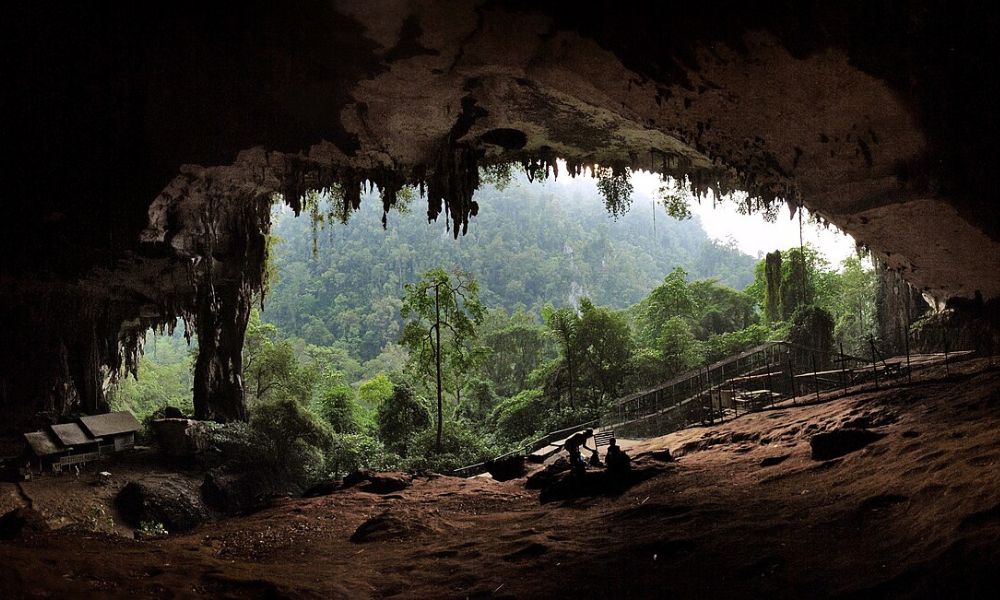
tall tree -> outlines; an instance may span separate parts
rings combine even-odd
[[[542,310],[543,320],[554,335],[559,345],[562,355],[562,360],[565,364],[567,375],[570,407],[575,409],[576,367],[578,362],[577,351],[577,337],[580,321],[580,316],[574,309],[567,307],[556,309],[547,304]]]
[[[635,346],[628,324],[621,313],[607,307],[597,307],[587,298],[582,298],[580,306],[580,319],[576,337],[577,351],[583,358],[582,362],[585,367],[585,382],[596,400],[605,401],[615,397],[621,390],[630,373]],[[591,409],[598,408],[599,402],[591,402]]]
[[[475,358],[476,327],[483,319],[483,309],[478,297],[478,285],[471,275],[457,271],[451,274],[442,269],[434,269],[423,274],[419,282],[405,285],[406,294],[403,300],[402,317],[408,320],[403,330],[401,344],[407,347],[421,374],[434,376],[437,401],[437,449],[441,448],[443,425],[444,366],[452,367],[454,379],[460,381],[461,371],[468,370]]]

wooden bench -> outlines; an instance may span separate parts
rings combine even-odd
[[[593,437],[595,444],[595,449],[599,448],[602,446],[609,446],[612,439],[615,439],[615,435],[613,430],[607,430],[594,433]]]

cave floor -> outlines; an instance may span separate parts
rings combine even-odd
[[[417,478],[406,491],[382,496],[349,489],[314,499],[285,499],[257,514],[204,525],[189,533],[153,541],[137,541],[114,535],[61,529],[0,542],[0,593],[5,597],[241,597],[558,598],[583,595],[600,598],[707,597],[719,598],[884,597],[991,597],[1000,580],[1000,370],[986,368],[984,361],[969,361],[951,369],[951,377],[900,388],[858,394],[810,406],[786,407],[752,414],[715,427],[694,428],[634,445],[636,467],[656,466],[661,473],[620,494],[539,505],[538,492],[524,489],[523,480]],[[811,460],[809,436],[846,425],[865,425],[886,436],[861,449],[826,462]],[[361,523],[380,514],[383,527],[366,542],[349,541]],[[668,447],[678,459],[664,465],[649,453]]]

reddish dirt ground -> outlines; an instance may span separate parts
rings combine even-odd
[[[110,534],[63,529],[0,542],[0,593],[4,597],[80,597],[507,598],[618,598],[993,597],[1000,582],[1000,373],[972,360],[952,369],[950,378],[876,392],[863,393],[808,406],[780,407],[711,427],[696,428],[638,443],[632,449],[637,467],[658,466],[662,472],[621,494],[539,505],[538,492],[524,489],[524,479],[500,483],[490,479],[420,478],[400,493],[381,496],[350,489],[315,499],[284,499],[258,514],[205,525],[192,532],[154,541],[137,541]],[[809,439],[814,433],[863,422],[886,437],[843,457],[824,462],[811,459]],[[388,528],[376,541],[350,542],[360,524],[380,514]],[[664,465],[647,454],[668,447],[678,459]],[[79,484],[64,480],[63,505],[69,506]]]

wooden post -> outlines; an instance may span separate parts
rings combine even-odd
[[[738,405],[736,397],[734,378],[730,378],[731,398],[733,404],[735,416],[738,416]]]
[[[796,395],[794,374],[793,363],[791,357],[791,350],[790,347],[787,356],[787,360],[789,375],[790,389],[791,397],[793,401],[793,405],[797,404],[796,399]]]
[[[870,337],[870,343],[871,355],[873,370],[874,381],[875,389],[879,389],[877,368],[876,361],[876,351],[873,337]]]
[[[711,398],[709,398],[708,407],[708,415],[710,424],[714,424],[713,407],[712,408]],[[699,391],[699,398],[702,398],[704,395],[704,386],[702,383],[701,374],[700,371],[698,375]]]
[[[950,377],[949,352],[948,338],[947,333],[945,333],[944,340],[945,368],[946,366],[946,377]]]
[[[817,401],[819,401],[819,389],[817,369],[817,365],[815,351],[812,354],[812,362],[814,374],[814,382],[815,396]]]
[[[840,341],[839,347],[840,351],[841,373],[840,372],[842,388],[846,395],[847,389],[846,364],[846,357],[843,351],[843,345]]]
[[[907,376],[907,382],[908,384],[912,383],[911,376],[911,360],[910,356],[909,333],[908,329],[904,336],[904,341],[906,354]]]
[[[769,394],[769,398],[772,408],[774,404],[774,399],[771,378],[770,357],[765,352],[766,370],[766,386]]]

